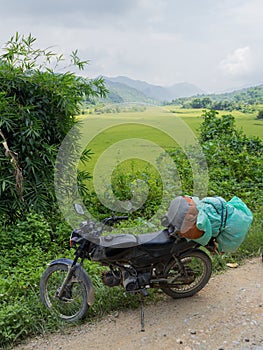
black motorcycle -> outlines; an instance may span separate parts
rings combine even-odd
[[[142,331],[144,330],[144,316],[143,301],[148,288],[157,288],[173,298],[182,298],[192,296],[201,290],[209,281],[212,271],[212,265],[210,257],[201,249],[198,243],[181,237],[169,227],[157,232],[137,235],[127,234],[105,234],[105,229],[111,224],[129,218],[125,216],[112,216],[104,220],[102,225],[96,224],[89,220],[81,223],[79,228],[72,232],[70,238],[70,245],[76,248],[74,260],[63,258],[52,261],[42,275],[40,282],[40,294],[42,302],[48,309],[52,310],[63,320],[73,322],[83,318],[94,301],[94,289],[92,281],[82,265],[85,259],[97,262],[109,268],[102,274],[102,280],[105,285],[112,287],[122,285],[126,293],[140,293],[142,297],[141,321]],[[81,213],[81,208],[76,206],[78,213]]]

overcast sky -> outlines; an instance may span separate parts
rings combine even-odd
[[[0,44],[1,48],[16,32],[26,35],[30,33],[37,38],[38,48],[54,46],[53,50],[67,54],[77,48],[82,59],[90,59],[90,64],[86,72],[87,76],[92,77],[99,75],[113,76],[122,75],[164,86],[182,82],[192,83],[207,92],[216,92],[263,83],[263,0],[257,0],[64,0],[0,0]]]

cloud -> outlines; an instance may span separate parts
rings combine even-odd
[[[263,4],[262,0],[255,0],[245,1],[243,0],[241,5],[240,6],[236,6],[232,8],[232,14],[234,17],[240,24],[252,26],[254,28],[253,29],[258,27],[258,25],[260,25],[262,29],[262,20]],[[254,33],[255,36],[258,33]],[[260,35],[262,34],[261,32]]]
[[[54,51],[67,54],[78,48],[81,58],[91,60],[87,75],[125,75],[157,84],[168,85],[183,81],[195,84],[206,91],[219,91],[238,84],[243,84],[244,79],[252,84],[256,81],[263,80],[263,50],[262,43],[263,23],[260,19],[263,8],[263,0],[238,0],[211,2],[211,0],[92,0],[9,0],[0,2],[0,17],[1,47],[16,31],[25,35],[31,33],[37,40],[37,46],[41,48],[54,46]]]
[[[10,18],[14,14],[26,15],[30,17],[34,15],[41,17],[43,16],[52,18],[56,18],[62,15],[69,14],[73,15],[78,14],[83,14],[87,19],[91,19],[95,15],[119,16],[121,14],[128,12],[136,4],[138,0],[131,1],[127,0],[73,0],[44,0],[46,1],[38,0],[39,1],[31,0],[10,0],[4,3],[0,2],[0,8],[1,14],[9,14]]]
[[[233,76],[238,77],[246,75],[252,71],[253,69],[252,65],[253,59],[251,48],[248,46],[245,47],[243,47],[235,49],[234,51],[227,55],[227,57],[220,62],[219,66],[223,73],[227,75],[229,74]]]

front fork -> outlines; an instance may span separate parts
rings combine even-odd
[[[76,270],[77,266],[76,263],[74,266],[73,264],[70,266],[68,266],[69,268],[66,276],[61,286],[58,290],[56,294],[56,296],[60,299],[61,299],[63,295],[67,285],[68,285],[72,278]]]
[[[85,242],[83,242],[80,247],[76,250],[75,257],[71,265],[72,266],[68,265],[68,271],[66,276],[63,282],[56,295],[59,299],[61,299],[65,290],[66,286],[68,285],[72,278],[77,268],[78,267],[77,262],[82,255],[82,257],[80,264],[82,266],[84,259],[82,252],[85,246]]]

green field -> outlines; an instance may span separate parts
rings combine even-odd
[[[179,144],[181,147],[198,142],[194,139],[198,136],[198,130],[203,119],[201,116],[203,112],[201,109],[181,109],[175,106],[166,106],[162,107],[149,107],[144,111],[136,112],[105,113],[100,115],[92,114],[78,116],[83,121],[82,132],[84,136],[84,143],[86,147],[91,149],[93,153],[92,158],[88,165],[88,170],[91,174],[98,159],[103,153],[107,149],[114,144],[124,140],[137,139],[148,140],[158,145],[165,150],[171,150]],[[230,112],[235,117],[237,128],[241,128],[247,136],[256,136],[263,139],[263,120],[256,120],[256,113],[245,114],[238,111]],[[151,145],[145,145],[141,155],[143,156],[144,150],[151,153]],[[226,114],[230,114],[226,111],[221,111],[219,115]],[[129,140],[124,146],[129,148]],[[134,143],[130,141],[131,147],[134,147]],[[120,148],[123,144],[119,144]]]
[[[233,112],[225,111],[219,111],[219,115],[231,114],[235,117],[236,121],[237,128],[241,128],[247,136],[255,136],[259,137],[263,140],[263,120],[256,120],[256,116],[258,112],[250,113],[245,113],[238,111],[231,111]],[[202,109],[181,109],[175,106],[166,106],[165,109],[178,116],[184,120],[197,134],[198,132],[198,128],[203,119],[200,117],[202,114]]]

